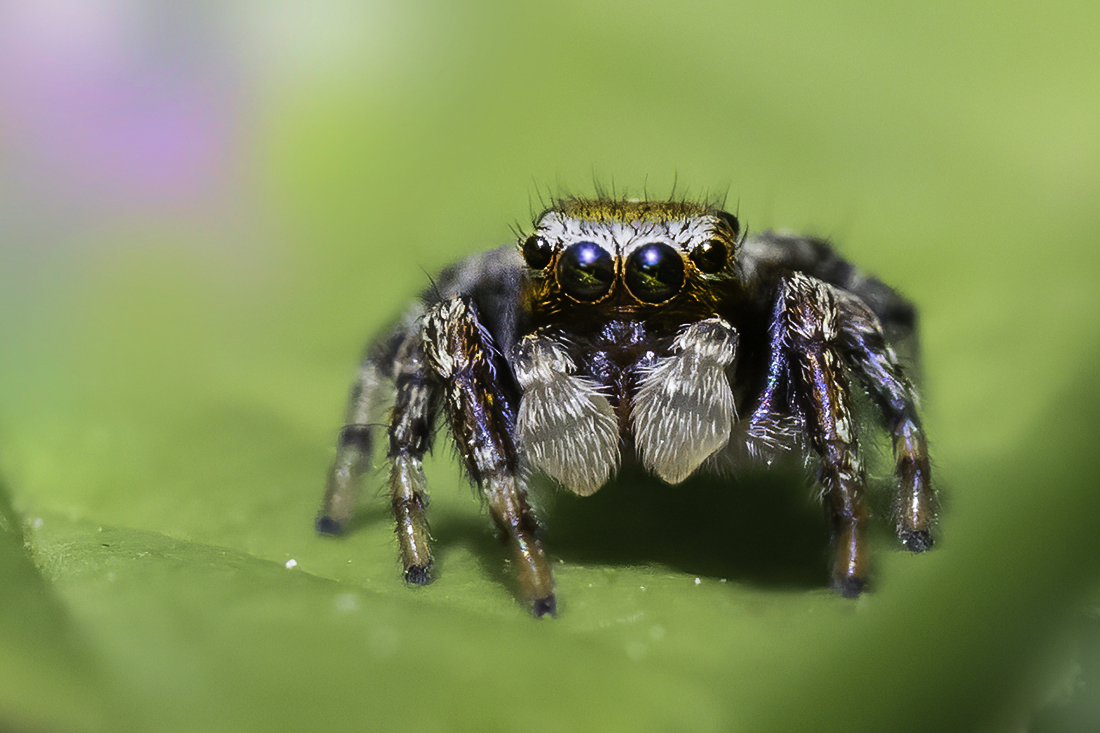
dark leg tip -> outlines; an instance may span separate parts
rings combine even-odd
[[[407,568],[404,573],[405,582],[410,585],[422,586],[430,583],[432,579],[430,573],[430,563],[423,565],[413,565]]]
[[[343,534],[343,524],[329,516],[321,514],[317,517],[315,523],[316,531],[322,535],[338,536]]]
[[[546,616],[556,617],[556,597],[552,594],[549,596],[535,600],[533,604],[533,614],[537,619]]]
[[[841,595],[846,598],[854,599],[859,597],[866,588],[866,579],[856,576],[849,576],[833,581],[833,588]]]
[[[932,548],[934,543],[932,536],[927,530],[912,530],[901,533],[901,540],[903,545],[910,551],[916,553],[923,552]]]

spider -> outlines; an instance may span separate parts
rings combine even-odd
[[[866,479],[854,409],[855,390],[866,391],[892,440],[896,464],[895,530],[901,543],[915,553],[931,548],[936,502],[915,392],[891,344],[915,343],[915,310],[892,289],[843,260],[822,240],[767,231],[749,238],[736,217],[712,203],[602,198],[559,199],[536,219],[533,233],[512,244],[468,258],[445,270],[393,329],[369,346],[353,388],[316,527],[322,533],[339,535],[354,511],[356,486],[372,455],[371,416],[387,383],[393,398],[388,427],[389,488],[405,581],[416,586],[431,582],[432,559],[422,458],[431,447],[436,420],[442,410],[468,474],[484,495],[490,515],[508,542],[524,600],[536,617],[556,614],[553,577],[525,485],[530,472],[541,472],[578,495],[590,495],[613,477],[624,461],[636,461],[669,485],[682,482],[700,468],[733,470],[755,460],[769,463],[783,452],[801,453],[815,472],[833,536],[832,587],[848,598],[861,594],[868,574]]]

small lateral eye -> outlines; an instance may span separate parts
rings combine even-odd
[[[736,241],[740,233],[740,223],[736,216],[724,211],[717,212],[717,217],[724,223],[729,230],[731,237],[731,241]]]
[[[718,273],[726,267],[728,255],[727,246],[720,240],[708,240],[694,249],[689,256],[691,260],[700,271],[707,274]]]
[[[538,270],[544,269],[549,265],[552,258],[553,250],[549,243],[543,237],[536,235],[531,235],[525,239],[521,247],[521,253],[528,267]]]
[[[646,244],[634,250],[627,261],[625,271],[625,282],[632,295],[642,302],[652,304],[661,303],[670,299],[679,292],[684,283],[684,263],[679,251],[668,245],[660,242]]]
[[[615,278],[614,260],[610,253],[595,243],[585,241],[572,244],[560,256],[557,266],[557,276],[559,284],[566,294],[581,302],[597,302],[609,293]]]

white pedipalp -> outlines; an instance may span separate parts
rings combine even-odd
[[[661,358],[643,374],[640,388],[634,400],[631,416],[638,452],[645,467],[667,482],[675,484],[685,480],[705,461],[728,443],[736,415],[735,401],[726,371],[736,356],[737,333],[721,318],[711,318],[686,326],[674,340],[672,355]]]
[[[614,410],[593,380],[574,375],[575,365],[561,345],[547,337],[529,336],[518,344],[515,362],[517,379],[523,391],[516,419],[517,440],[532,468],[540,470],[572,491],[583,496],[592,494],[605,483],[618,469],[620,459],[618,426]]]

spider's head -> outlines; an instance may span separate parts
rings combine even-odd
[[[533,283],[532,308],[554,313],[569,312],[590,305],[627,313],[647,313],[660,306],[664,311],[697,310],[693,305],[709,303],[717,298],[722,284],[739,277],[737,253],[742,238],[737,217],[709,205],[686,202],[591,199],[569,199],[544,212],[537,221],[535,231],[518,244]]]

